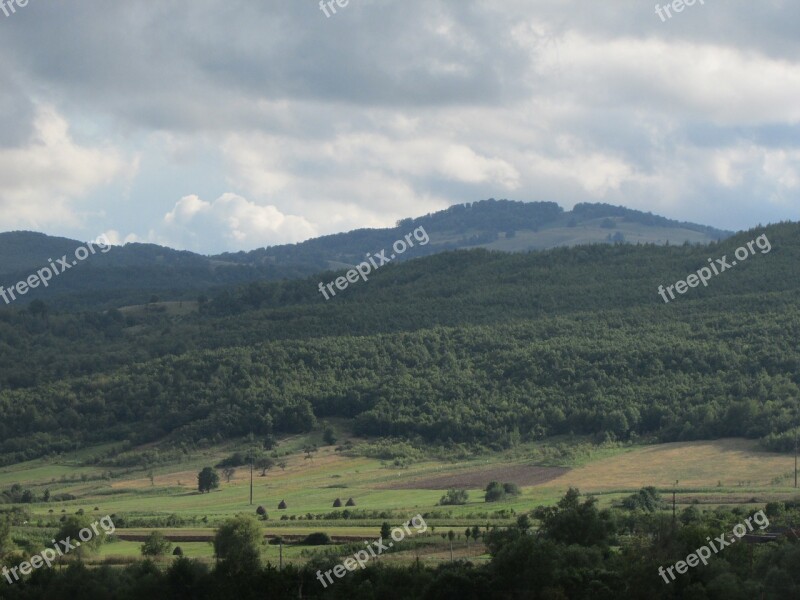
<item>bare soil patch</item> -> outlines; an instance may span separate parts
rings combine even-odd
[[[571,470],[563,467],[545,467],[530,465],[499,465],[492,467],[458,471],[458,472],[388,483],[379,486],[380,488],[396,490],[405,489],[417,489],[446,490],[451,488],[482,489],[491,481],[512,482],[522,486],[534,486],[556,479]]]

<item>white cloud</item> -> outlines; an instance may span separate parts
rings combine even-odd
[[[0,148],[0,220],[5,228],[44,228],[59,225],[81,226],[80,210],[76,205],[78,200],[95,189],[122,177],[131,178],[138,167],[135,160],[126,161],[114,147],[87,147],[75,143],[70,136],[68,122],[51,107],[40,107],[34,122],[35,133],[25,146],[13,148]]]
[[[111,229],[102,234],[112,246],[121,246],[128,243],[140,242],[144,241],[134,234],[123,235],[119,231]]]
[[[212,201],[205,201],[194,195],[185,196],[176,203],[172,211],[165,215],[159,237],[177,240],[178,247],[200,250],[208,247],[212,251],[235,250],[301,241],[318,235],[315,228],[306,218],[284,214],[275,207],[259,205],[233,193],[227,193]]]

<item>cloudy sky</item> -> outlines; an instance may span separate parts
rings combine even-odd
[[[662,22],[650,0],[352,0],[327,18],[316,0],[30,0],[0,20],[0,230],[26,229],[87,240],[105,232],[116,241],[147,241],[206,253],[262,247],[360,227],[391,226],[397,220],[488,197],[556,201],[567,210],[578,202],[607,202],[732,230],[800,217],[800,17],[795,0],[704,0]]]

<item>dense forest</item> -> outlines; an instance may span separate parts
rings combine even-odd
[[[348,417],[361,435],[404,437],[430,443],[464,442],[496,447],[562,433],[591,434],[599,438],[681,440],[736,436],[760,438],[769,449],[788,450],[797,422],[800,315],[797,303],[800,228],[792,223],[747,232],[710,247],[601,245],[513,255],[478,250],[451,252],[386,267],[327,303],[317,293],[317,279],[249,284],[219,293],[194,313],[172,318],[156,311],[126,316],[118,310],[73,313],[45,303],[0,311],[0,458],[6,463],[104,441],[196,441],[254,434],[308,431],[319,417]],[[773,251],[754,257],[667,305],[659,298],[656,287],[676,281],[766,231]]]

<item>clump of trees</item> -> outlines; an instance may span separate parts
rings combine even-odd
[[[462,505],[467,503],[469,495],[466,489],[449,489],[443,497],[439,501],[439,505]]]
[[[140,548],[141,554],[148,557],[157,557],[167,555],[172,549],[172,543],[159,531],[152,531]]]
[[[514,497],[520,495],[521,491],[515,483],[501,483],[496,481],[492,481],[485,487],[485,502],[495,502],[502,501],[509,497]]]
[[[80,540],[80,545],[69,551],[76,553],[78,557],[82,557],[88,553],[94,553],[98,551],[106,539],[106,532],[101,528],[97,528],[98,533],[95,533],[92,527],[92,520],[87,516],[77,514],[65,518],[59,530],[54,539],[59,540],[65,540],[68,538],[72,540]],[[85,540],[80,537],[80,532],[85,529],[93,533],[90,539]]]
[[[643,512],[652,513],[664,507],[664,503],[659,493],[656,488],[652,486],[648,486],[641,489],[636,493],[622,500],[622,506],[630,510],[638,510]]]
[[[0,503],[19,504],[29,504],[37,501],[38,499],[34,491],[29,489],[23,489],[19,483],[15,483],[7,490],[0,493]],[[46,502],[50,499],[50,490],[45,490],[42,500]]]

